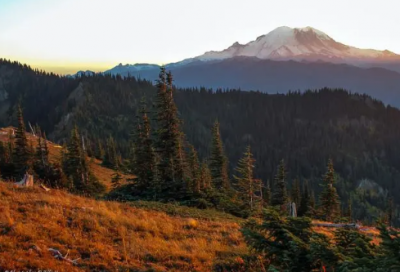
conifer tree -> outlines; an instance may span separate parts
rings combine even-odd
[[[98,194],[104,192],[105,186],[101,183],[96,178],[91,171],[89,163],[87,159],[87,155],[85,151],[82,147],[82,144],[77,127],[75,126],[71,132],[71,136],[63,155],[63,165],[64,171],[70,181],[71,190],[72,189],[76,192],[87,195]]]
[[[271,203],[272,206],[281,206],[287,204],[288,200],[287,192],[286,187],[286,173],[284,160],[281,160],[281,161],[278,167],[278,171],[275,177],[275,181],[272,194]]]
[[[138,157],[140,157],[142,145],[143,138],[142,125],[142,121],[138,113],[136,117],[136,122],[134,130],[131,132],[130,139],[130,147],[131,145],[130,154],[130,169],[133,174],[134,172],[136,176],[140,175],[139,165],[141,161]]]
[[[142,191],[148,190],[149,188],[153,190],[155,189],[154,178],[154,174],[156,166],[155,156],[151,136],[151,129],[149,119],[147,115],[146,105],[144,100],[142,100],[141,116],[138,120],[136,133],[135,133],[133,157],[133,171],[137,177],[137,188]]]
[[[10,162],[13,162],[13,156],[15,147],[14,134],[14,129],[12,129],[8,131],[8,140],[7,144],[8,152],[10,155]]]
[[[40,127],[37,124],[35,127],[35,134],[37,138],[37,143],[35,153],[34,151],[35,157],[33,164],[33,167],[35,172],[41,180],[42,180],[49,186],[56,188],[66,188],[68,184],[67,183],[67,179],[63,173],[61,165],[58,163],[50,163],[49,158],[49,152],[47,144],[46,134],[41,131]],[[60,155],[62,155],[61,162],[64,163],[65,155],[63,149]]]
[[[235,169],[237,175],[234,175],[234,179],[236,180],[235,186],[242,200],[249,205],[250,209],[253,209],[256,195],[255,196],[255,192],[259,190],[258,186],[256,183],[253,175],[255,159],[254,159],[250,146],[247,146],[246,150],[243,154],[242,158],[240,159],[236,168]]]
[[[193,145],[189,145],[189,157],[188,161],[190,172],[191,186],[191,190],[196,193],[200,192],[202,188],[200,172],[200,165],[197,153]]]
[[[271,190],[270,181],[268,180],[263,192],[263,205],[265,206],[269,206],[271,202]]]
[[[154,177],[153,174],[156,166],[155,163],[155,157],[152,139],[151,138],[151,128],[145,105],[142,108],[142,121],[143,131],[142,136],[143,136],[141,144],[142,144],[143,156],[144,166],[145,164],[144,174],[143,178],[147,180],[148,182],[152,181]]]
[[[298,209],[298,216],[308,216],[310,213],[311,206],[310,208],[311,202],[311,193],[308,186],[308,181],[305,181],[303,187],[302,195],[300,205]]]
[[[186,191],[190,191],[190,182],[188,182],[190,174],[189,171],[187,163],[187,155],[184,146],[184,141],[185,141],[183,132],[180,132],[177,139],[177,155],[174,159],[173,163],[174,167],[174,177],[177,182],[177,187],[184,195]]]
[[[13,165],[11,162],[11,155],[9,149],[8,144],[0,141],[0,164],[1,170],[0,177],[3,176],[3,178],[10,178],[13,174],[14,176],[14,170]]]
[[[37,125],[35,130],[37,138],[37,143],[35,155],[36,163],[38,162],[41,163],[42,166],[44,166],[44,162],[43,149],[41,133],[40,129]]]
[[[37,143],[35,155],[36,163],[35,161],[36,166],[35,168],[40,165],[40,167],[42,170],[47,166],[49,165],[49,152],[47,144],[47,141],[45,133],[42,133],[40,127],[37,125],[35,130],[37,138]]]
[[[379,262],[380,262],[380,268],[383,269],[379,271],[399,271],[400,265],[400,254],[399,256],[400,248],[400,233],[396,229],[390,228],[386,226],[381,224],[378,228],[380,232],[379,238],[381,239],[380,246],[380,252],[381,254]]]
[[[83,152],[79,134],[77,127],[72,130],[70,140],[67,146],[67,150],[68,150],[66,159],[67,167],[66,172],[73,180],[73,184],[75,189],[80,191],[85,189],[85,184],[88,180],[88,163],[85,157],[84,150]]]
[[[111,167],[112,165],[110,152],[109,147],[109,140],[107,137],[106,141],[106,145],[105,148],[104,157],[102,159],[102,165],[107,167]]]
[[[11,131],[9,131],[7,146],[7,152],[9,155],[9,162],[12,163],[13,163],[14,159],[13,156],[14,158],[15,143],[14,139],[11,133]],[[13,174],[15,174],[14,172]]]
[[[320,196],[320,206],[322,217],[326,220],[331,221],[338,217],[340,213],[340,208],[339,197],[336,190],[334,186],[335,182],[335,174],[332,160],[329,160],[326,173],[324,179],[323,190]]]
[[[37,138],[37,141],[36,150],[34,153],[34,160],[33,167],[34,165],[34,170],[39,177],[41,179],[46,181],[47,185],[51,185],[47,177],[49,170],[47,166],[48,159],[44,154],[44,149],[43,145],[44,145],[41,135],[41,131],[39,126],[37,125],[35,128],[35,134]]]
[[[297,208],[298,206],[299,208],[301,201],[301,195],[300,184],[299,179],[295,179],[292,185],[291,192],[291,201],[295,203]]]
[[[92,141],[87,135],[82,138],[83,143],[87,156],[89,156],[92,160],[95,157],[93,145]]]
[[[111,135],[107,141],[107,147],[105,152],[103,161],[102,165],[115,169],[119,167],[119,162],[116,150],[116,145],[114,140],[112,136]]]
[[[171,161],[171,158],[173,146],[171,144],[171,133],[168,121],[170,117],[167,113],[170,113],[169,108],[169,100],[167,92],[166,74],[165,67],[160,68],[159,78],[157,82],[156,113],[158,118],[156,118],[158,127],[157,134],[156,150],[159,155],[160,160],[159,161],[158,168],[160,179],[163,184],[163,187],[173,187],[173,161]]]
[[[336,246],[340,256],[341,261],[338,266],[338,271],[364,271],[368,272],[377,271],[377,266],[376,268],[377,261],[375,257],[377,251],[375,246],[371,243],[372,239],[368,237],[360,231],[347,228],[338,228],[334,233],[334,242]]]
[[[103,145],[100,139],[97,140],[97,145],[95,151],[95,157],[100,160],[102,160],[103,159],[105,154],[104,155],[104,150]]]
[[[115,189],[119,187],[120,185],[121,187],[122,179],[123,179],[121,174],[119,170],[120,169],[116,169],[112,177],[111,184],[112,184],[112,188]]]
[[[5,147],[3,142],[1,140],[0,143],[0,164],[3,165],[7,163],[8,163],[8,149]]]
[[[49,161],[49,151],[47,141],[46,133],[44,131],[42,134],[43,140],[42,138],[43,154],[45,163],[48,163]]]
[[[0,160],[2,164],[7,164],[11,162],[10,154],[9,150],[8,145],[7,143],[0,142]]]
[[[184,180],[188,179],[186,156],[186,153],[184,147],[184,142],[185,138],[184,134],[181,130],[181,120],[178,118],[176,105],[173,99],[173,77],[170,71],[167,74],[167,95],[169,107],[169,114],[170,118],[169,122],[170,124],[169,129],[171,133],[171,138],[175,152],[174,153],[173,161],[174,167],[174,174],[175,178],[178,183],[178,188],[182,187]],[[186,186],[185,190],[189,190]]]
[[[308,218],[284,218],[280,216],[278,212],[273,209],[265,209],[261,223],[255,220],[251,220],[245,224],[241,231],[248,246],[256,253],[260,254],[258,261],[261,262],[265,261],[264,265],[255,271],[279,271],[296,272],[315,271],[313,265],[314,261],[311,256],[312,233],[312,221]]]
[[[228,161],[223,149],[223,145],[220,133],[220,128],[217,120],[214,124],[213,131],[212,146],[210,162],[210,169],[213,182],[213,186],[217,189],[228,189],[229,187],[228,165]]]
[[[66,142],[64,142],[61,149],[61,166],[64,172],[67,172],[68,170],[68,163],[67,152],[68,154],[67,146]]]
[[[15,165],[15,175],[18,179],[23,177],[25,173],[30,167],[31,154],[26,135],[26,129],[23,117],[21,106],[18,106],[17,114],[18,118],[18,127],[15,133],[15,147],[13,151],[14,152],[13,157],[13,162]]]
[[[67,146],[67,151],[65,151],[64,158],[65,168],[66,166],[65,172],[68,176],[73,181],[73,185],[74,189],[78,190],[82,190],[84,186],[84,175],[83,171],[85,167],[81,166],[82,161],[81,157],[82,155],[82,151],[81,146],[80,139],[77,127],[75,126],[71,132],[71,136]]]
[[[309,204],[310,202],[309,208],[310,206],[310,211],[313,215],[315,213],[316,203],[314,190],[311,190],[310,199]]]
[[[186,172],[185,161],[186,158],[183,146],[183,135],[180,129],[180,121],[177,116],[177,109],[173,97],[173,79],[171,73],[166,74],[164,66],[162,67],[157,82],[157,90],[156,106],[157,112],[156,117],[158,129],[156,133],[157,137],[156,145],[156,149],[159,159],[158,168],[159,178],[162,183],[161,186],[163,191],[171,195],[171,197],[180,197],[180,193],[185,186],[185,176]]]
[[[203,162],[201,165],[200,174],[199,180],[200,180],[202,190],[203,189],[207,189],[211,188],[212,180],[211,173],[207,162]]]
[[[349,198],[346,212],[346,216],[349,220],[351,223],[352,219],[352,206],[351,199]]]

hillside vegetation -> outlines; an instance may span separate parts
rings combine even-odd
[[[110,190],[112,177],[115,172],[111,169],[101,166],[101,161],[94,158],[89,158],[90,166],[96,174],[96,176],[100,182],[107,186],[108,190]],[[61,146],[50,141],[47,141],[49,152],[49,158],[51,162],[59,162],[61,158],[62,145]],[[0,128],[0,141],[6,144],[9,140],[8,135],[17,129],[13,127],[8,127],[6,128]],[[30,143],[36,148],[37,144],[37,138],[30,133],[26,133],[27,138]],[[122,175],[125,181],[134,177],[133,175]]]
[[[51,135],[62,142],[63,147],[48,142],[45,129],[25,121],[21,96],[17,105],[8,108],[10,119],[16,112],[18,126],[0,131],[0,170],[4,180],[19,180],[27,174],[33,175],[38,183],[43,182],[51,191],[34,188],[13,188],[10,183],[1,190],[2,211],[3,265],[39,270],[43,264],[68,265],[87,271],[249,271],[362,271],[381,272],[400,266],[397,247],[400,235],[392,226],[399,222],[395,196],[400,187],[394,181],[400,174],[396,162],[400,130],[399,111],[363,95],[327,89],[270,96],[258,93],[244,93],[239,91],[175,90],[172,73],[161,67],[156,86],[136,78],[104,75],[68,79],[42,73],[14,63],[9,65],[32,76],[34,86],[45,87],[44,95],[59,95],[48,90],[47,76],[64,86],[68,80],[77,84],[64,101],[56,99],[58,106],[51,110],[58,114],[58,121],[47,115],[44,124],[52,125]],[[339,229],[332,231],[320,230],[320,226],[333,227],[331,223],[315,226],[314,219],[331,222],[376,222],[375,237],[379,229],[380,244],[350,225],[336,225]],[[12,77],[5,86],[17,92],[24,88]],[[35,109],[28,103],[25,116],[34,119],[30,111]],[[3,106],[12,102],[3,94]],[[120,201],[127,203],[107,202],[103,200]],[[32,135],[26,133],[29,124]],[[156,95],[150,95],[155,86]],[[145,93],[138,103],[140,93]]]
[[[385,210],[387,193],[398,203],[399,185],[395,180],[400,180],[399,154],[400,122],[400,111],[368,96],[355,94],[342,90],[325,89],[303,93],[295,92],[284,95],[273,95],[235,90],[212,90],[200,88],[196,89],[177,89],[174,94],[179,116],[183,121],[182,128],[187,140],[195,147],[201,160],[209,159],[211,151],[212,127],[215,120],[219,120],[222,139],[228,160],[228,166],[231,174],[247,145],[251,145],[256,160],[255,177],[266,183],[273,180],[279,161],[284,158],[288,173],[288,184],[292,184],[294,179],[309,180],[310,187],[318,194],[320,190],[320,182],[328,159],[332,157],[338,177],[338,192],[345,207],[350,199],[354,203],[354,218],[371,222],[379,217],[379,210]],[[146,97],[153,133],[157,128],[154,123],[154,98],[158,89],[151,82],[132,77],[102,76],[67,78],[32,70],[26,65],[0,60],[0,125],[16,125],[15,109],[20,98],[27,122],[40,125],[50,139],[61,144],[67,140],[75,123],[81,134],[87,138],[87,144],[94,154],[99,142],[105,147],[110,136],[114,138],[118,154],[128,160],[131,152],[131,135],[136,123],[141,97]],[[363,180],[377,185],[379,192],[359,187]]]
[[[228,219],[224,214],[202,215],[201,210],[187,208],[174,216],[168,215],[164,212],[153,211],[149,208],[135,208],[128,204],[95,200],[72,195],[58,190],[45,191],[37,187],[31,188],[16,188],[0,181],[0,270],[11,269],[49,269],[61,271],[210,271],[213,265],[218,259],[248,253],[247,249],[239,231],[240,223],[239,219]],[[47,249],[56,249],[73,260],[80,258],[75,266],[63,260],[56,260]],[[184,214],[195,216],[187,218]]]

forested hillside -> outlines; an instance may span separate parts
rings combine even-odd
[[[387,195],[397,196],[400,192],[400,187],[397,182],[400,178],[400,143],[400,111],[364,95],[350,94],[343,90],[333,90],[327,89],[282,95],[271,95],[254,92],[242,92],[237,90],[181,89],[176,91],[174,96],[187,140],[194,145],[202,159],[207,159],[211,153],[212,128],[215,120],[219,121],[222,141],[229,160],[230,176],[246,146],[250,145],[255,157],[255,176],[265,183],[273,180],[279,162],[284,159],[288,172],[289,184],[298,177],[304,185],[306,178],[317,194],[329,157],[333,160],[338,177],[337,187],[344,206],[351,200],[357,206],[356,218],[371,217],[371,203],[384,210]],[[99,145],[106,146],[111,135],[123,160],[129,158],[131,149],[130,138],[133,133],[142,97],[146,97],[151,125],[155,119],[153,106],[156,89],[151,82],[130,77],[126,78],[99,75],[90,77],[66,78],[31,70],[27,66],[0,60],[0,93],[1,125],[16,125],[15,111],[16,105],[21,102],[26,120],[33,124],[39,124],[51,139],[61,143],[69,136],[73,126],[77,125],[82,135],[86,136],[88,148],[95,154]]]
[[[205,61],[196,60],[192,62],[167,65],[167,69],[172,71],[176,80],[176,85],[183,88],[204,86],[215,88],[241,88],[246,91],[255,90],[271,94],[278,93],[286,93],[290,90],[318,89],[326,87],[333,88],[343,88],[373,96],[392,106],[400,106],[398,94],[400,82],[400,73],[380,68],[363,68],[345,64],[336,64],[323,61],[318,57],[313,61],[307,62],[301,57],[302,61],[282,61],[264,60],[256,58],[240,56],[221,60]],[[118,66],[105,72],[115,74],[137,76],[154,81],[157,77],[159,68],[146,66],[141,69],[135,69],[131,66]]]

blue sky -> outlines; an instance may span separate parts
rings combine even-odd
[[[72,72],[81,69],[104,70],[120,63],[136,63],[145,62],[162,64],[172,62],[199,55],[210,50],[221,50],[236,42],[246,43],[280,26],[300,27],[311,26],[323,31],[338,41],[361,48],[388,49],[400,54],[400,26],[397,13],[400,9],[400,4],[398,0],[363,1],[359,0],[302,0],[245,0],[113,0],[0,0],[0,56],[30,64],[34,66],[62,73]]]

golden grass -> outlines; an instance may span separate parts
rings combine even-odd
[[[380,242],[379,234],[379,230],[374,227],[361,227],[361,229],[359,229],[359,231],[372,239],[371,243],[378,245]],[[333,239],[334,237],[335,228],[330,228],[318,226],[313,226],[313,231],[326,235],[328,238]],[[318,220],[313,220],[314,223],[329,223],[331,222],[327,222]]]
[[[210,271],[215,261],[227,255],[245,254],[247,250],[239,230],[241,225],[230,220],[223,219],[217,221],[169,216],[165,213],[134,208],[126,204],[94,200],[76,196],[57,190],[45,192],[39,188],[16,188],[0,181],[0,269],[49,269],[61,271],[130,271]],[[56,260],[48,251],[49,247],[57,249],[63,254],[69,253],[71,259],[81,258],[77,267],[61,260]]]
[[[125,203],[98,201],[69,194],[60,190],[45,191],[37,187],[29,188],[17,188],[9,183],[0,182],[0,272],[7,269],[26,270],[50,269],[60,271],[211,271],[214,263],[226,258],[249,253],[241,235],[239,222],[228,218],[191,218],[168,215],[164,212],[134,207]],[[58,249],[64,255],[68,253],[68,258],[73,259],[81,258],[76,266],[62,260],[55,259],[48,250],[50,248]],[[314,231],[322,233],[333,239],[333,228],[313,227]],[[373,228],[366,233],[374,236],[374,243],[379,243],[376,237],[376,232]]]
[[[37,187],[31,188],[16,188],[10,184],[0,182],[0,271],[9,269],[22,270],[30,269],[35,270],[44,269],[58,271],[211,271],[214,262],[225,258],[249,253],[240,231],[240,225],[226,216],[217,216],[218,220],[207,213],[198,216],[197,211],[188,209],[180,212],[184,217],[169,215],[165,212],[151,210],[151,203],[138,209],[128,204],[95,200],[72,195],[60,190],[53,190],[46,192]],[[109,188],[114,170],[102,167],[100,160],[91,160],[92,171]],[[79,258],[77,267],[65,261],[56,259],[49,253],[48,248],[55,248],[72,260]],[[61,147],[48,141],[51,162],[59,160]],[[314,226],[313,230],[333,238],[334,229]],[[373,243],[379,244],[378,232],[372,228],[364,233],[373,237]],[[7,141],[9,128],[2,128],[0,132],[0,141]],[[28,139],[36,146],[37,140],[33,135],[27,134]],[[188,213],[197,219],[187,218]],[[124,178],[133,178],[125,175]]]

